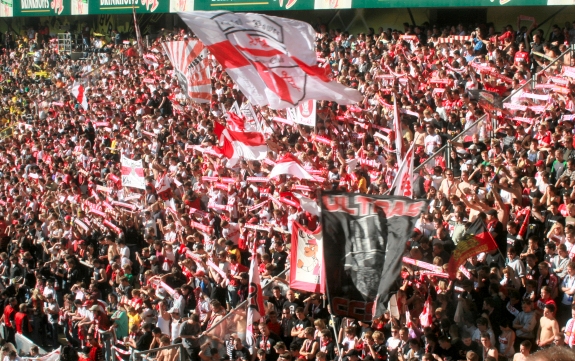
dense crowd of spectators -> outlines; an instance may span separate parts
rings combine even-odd
[[[110,45],[98,37],[97,47],[109,50],[74,61],[56,52],[55,43],[28,31],[28,39],[10,35],[0,59],[2,70],[1,120],[6,126],[0,146],[0,266],[4,333],[3,360],[16,360],[15,334],[24,335],[40,346],[53,347],[68,342],[68,350],[85,351],[88,361],[114,360],[113,346],[141,351],[181,342],[190,360],[315,360],[466,361],[523,360],[538,349],[551,360],[569,359],[567,348],[575,346],[575,261],[575,158],[572,114],[575,110],[569,52],[547,68],[575,39],[574,26],[554,26],[548,37],[535,24],[521,29],[458,25],[447,29],[429,25],[414,27],[407,24],[403,31],[378,29],[355,35],[318,25],[316,45],[319,63],[330,69],[334,80],[359,90],[366,98],[351,108],[320,100],[316,128],[278,123],[274,118],[287,118],[285,111],[256,107],[257,119],[250,119],[268,136],[269,156],[265,161],[242,160],[236,168],[226,168],[226,158],[210,150],[217,145],[213,122],[226,123],[226,113],[236,101],[241,108],[247,100],[213,59],[213,101],[194,105],[186,97],[158,43],[194,37],[184,30],[164,31],[142,58],[114,32]],[[253,343],[226,321],[226,314],[248,298],[248,268],[252,257],[257,257],[262,283],[289,284],[284,272],[290,265],[290,230],[295,220],[313,230],[321,225],[318,216],[293,205],[265,201],[290,191],[315,200],[321,189],[387,195],[398,169],[394,138],[401,137],[407,147],[414,146],[415,166],[425,163],[414,175],[414,197],[429,199],[429,209],[421,216],[406,249],[406,257],[444,267],[470,221],[482,216],[500,249],[469,259],[455,279],[426,275],[420,268],[406,264],[398,283],[398,313],[389,312],[368,322],[330,314],[321,294],[308,295],[276,285],[266,299],[267,313],[256,328]],[[323,179],[313,182],[282,176],[266,183],[250,182],[248,177],[265,177],[279,157],[290,152]],[[122,187],[120,156],[144,161],[146,190]],[[83,83],[90,110],[84,110],[70,91],[75,80]],[[422,328],[419,316],[427,299],[431,299],[433,323]],[[394,134],[393,95],[401,106],[401,134]],[[163,361],[179,358],[178,351],[167,349],[156,354]],[[517,91],[504,106],[494,101]],[[433,154],[448,143],[449,153]],[[539,86],[525,87],[533,78]]]

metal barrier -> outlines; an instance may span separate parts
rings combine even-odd
[[[418,172],[427,164],[433,160],[442,153],[447,163],[447,167],[450,168],[450,155],[452,147],[450,142],[448,142],[439,149],[428,158],[421,164],[414,168],[414,172]],[[486,119],[486,115],[484,115],[474,122],[465,130],[464,130],[453,138],[452,137],[451,142],[459,140],[463,136],[467,135],[468,131],[479,125],[479,123]]]
[[[0,130],[0,139],[4,139],[13,135],[14,131],[13,131],[15,126],[13,125],[12,125]]]

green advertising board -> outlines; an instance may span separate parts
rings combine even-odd
[[[55,16],[71,15],[71,0],[2,0],[0,14],[3,16]]]
[[[134,7],[137,13],[168,13],[170,6],[170,0],[86,0],[88,4],[88,14],[127,14],[132,13]]]
[[[218,10],[241,11],[260,11],[283,10],[314,10],[314,0],[195,0],[194,9],[199,10],[211,11]]]
[[[520,6],[574,5],[575,0],[413,0],[0,0],[0,17],[58,16],[71,15],[93,15],[126,14],[132,13],[133,6],[137,13],[173,13],[197,10],[207,11],[222,10],[245,12],[252,11],[300,10],[382,8],[428,8],[451,7],[485,7]]]
[[[420,0],[416,1],[410,0],[352,0],[352,8],[390,8],[443,7],[475,7],[498,6],[544,6],[548,5],[548,0]],[[558,3],[563,0],[549,0]],[[572,0],[568,0],[572,5]]]

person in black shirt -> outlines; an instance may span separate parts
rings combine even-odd
[[[544,221],[544,234],[548,233],[553,225],[557,222],[565,226],[565,217],[562,216],[558,209],[558,205],[556,202],[552,202],[549,207],[549,213],[545,214],[544,220],[538,217],[540,220]],[[534,212],[534,214],[537,218],[537,213]]]
[[[267,299],[268,302],[274,305],[275,308],[278,313],[283,309],[283,305],[287,300],[281,293],[281,288],[278,286],[274,286],[272,290],[273,295]]]
[[[291,314],[295,316],[296,310],[297,308],[303,306],[303,304],[299,300],[295,298],[295,294],[293,290],[289,289],[286,293],[286,300],[283,304],[283,309],[288,309]]]
[[[472,351],[476,353],[476,354],[480,354],[481,349],[479,344],[475,341],[473,341],[471,336],[468,332],[464,331],[461,335],[461,340],[462,340],[461,344],[459,348],[459,359],[465,359],[468,351]]]
[[[308,327],[311,327],[312,325],[310,321],[306,316],[302,307],[298,307],[295,312],[296,316],[296,320],[294,321],[293,326],[291,331],[291,335],[293,338],[291,345],[295,345],[300,349],[306,338],[304,330]]]
[[[231,361],[241,361],[241,359],[251,359],[251,354],[248,348],[245,347],[242,343],[242,339],[238,337],[236,337],[233,342],[235,343],[231,352]]]
[[[282,241],[276,241],[274,251],[272,255],[272,263],[275,267],[272,273],[273,277],[278,275],[285,270],[285,266],[287,261],[288,253],[284,250],[284,246]]]
[[[312,294],[308,299],[305,305],[305,312],[308,316],[314,320],[321,319],[325,321],[329,320],[329,314],[326,308],[323,307],[321,302],[320,295],[316,294]]]
[[[154,337],[152,331],[153,325],[150,323],[144,323],[141,327],[143,331],[143,335],[136,341],[130,338],[125,344],[139,351],[149,350],[151,344],[152,344]]]
[[[278,355],[274,347],[279,340],[278,336],[270,332],[268,326],[262,323],[258,325],[259,330],[260,334],[256,339],[255,349],[262,350],[266,353],[266,361],[275,361],[278,359]]]
[[[436,353],[445,361],[455,361],[459,360],[459,350],[454,344],[453,346],[447,336],[442,336],[438,339],[439,347]]]

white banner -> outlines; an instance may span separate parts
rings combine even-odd
[[[145,189],[145,182],[144,171],[142,163],[142,160],[135,161],[128,158],[122,155],[121,160],[122,186],[129,187],[141,189]]]
[[[316,123],[316,101],[311,99],[304,101],[300,102],[300,103],[296,109],[297,113],[297,116],[295,121],[296,123],[308,126],[315,127]]]

